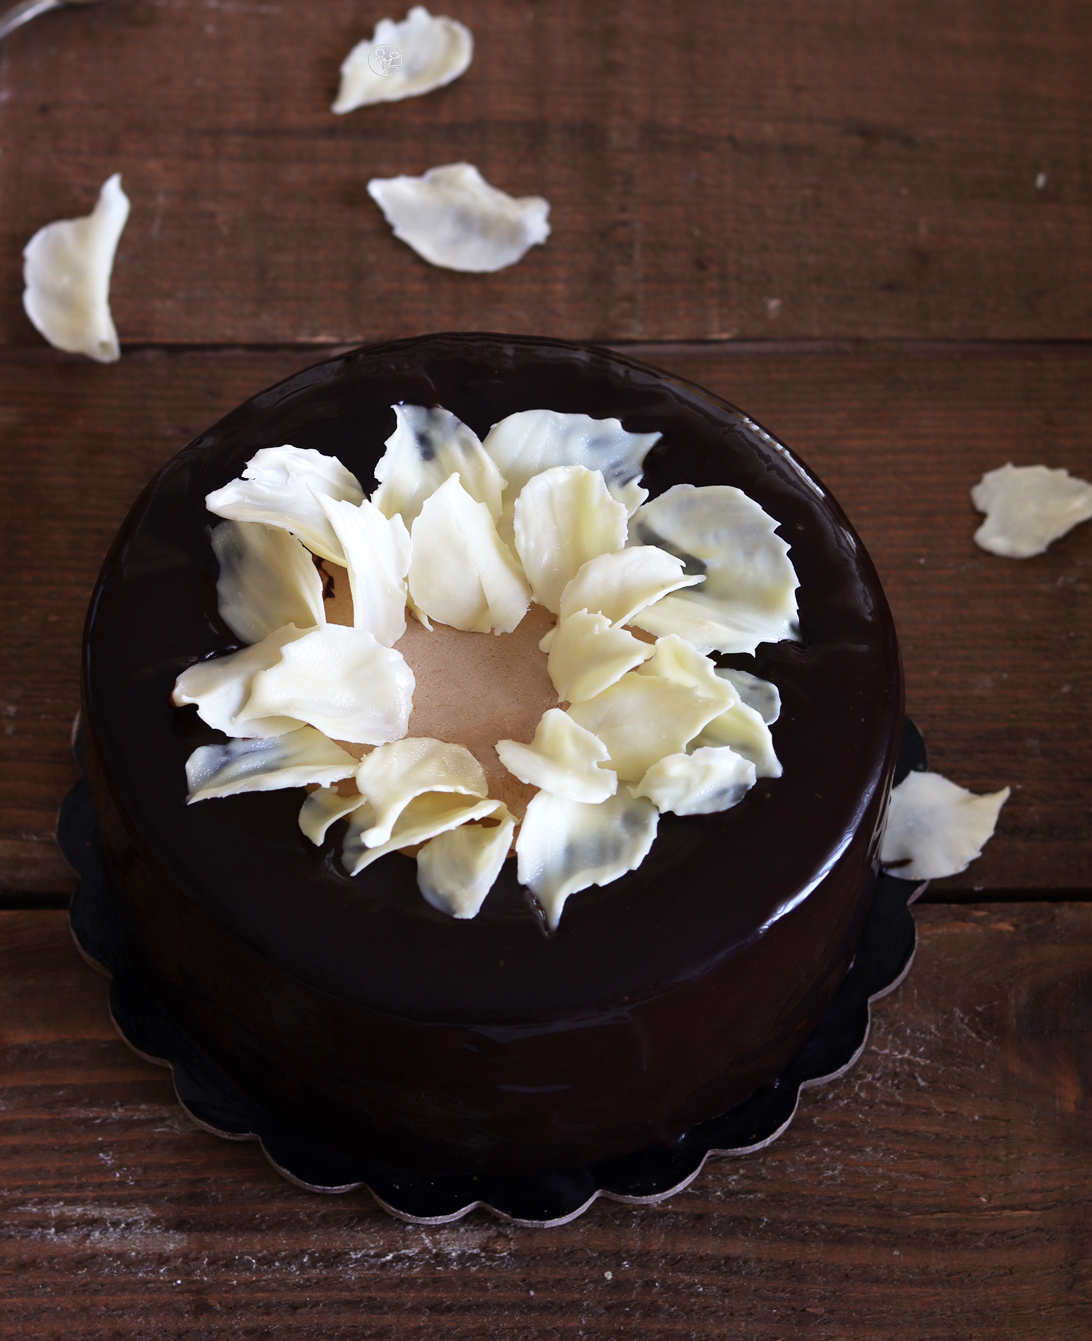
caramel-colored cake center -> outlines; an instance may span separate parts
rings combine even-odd
[[[519,820],[537,789],[522,783],[505,769],[494,749],[497,740],[510,739],[530,743],[543,712],[558,705],[558,697],[547,672],[547,657],[537,645],[555,621],[551,613],[534,603],[514,632],[506,634],[464,632],[434,621],[431,633],[407,611],[407,629],[396,645],[415,675],[416,684],[408,736],[429,737],[464,746],[480,761],[489,781],[489,796],[502,800]],[[326,564],[323,571],[333,576],[334,593],[326,602],[327,618],[336,623],[352,623],[352,610],[345,570]]]

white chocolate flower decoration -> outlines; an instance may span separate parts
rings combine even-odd
[[[258,451],[237,480],[208,496],[209,510],[229,519],[213,532],[220,614],[249,647],[186,669],[172,696],[230,739],[197,748],[187,765],[190,799],[306,785],[298,826],[313,844],[324,844],[342,821],[341,865],[351,877],[394,851],[416,851],[419,892],[433,907],[457,919],[476,917],[514,846],[517,875],[556,929],[567,898],[591,885],[610,883],[640,865],[656,837],[659,814],[707,815],[739,804],[757,779],[781,776],[770,729],[781,709],[777,687],[744,671],[718,667],[707,652],[788,635],[795,624],[795,575],[773,519],[737,489],[679,486],[642,507],[641,464],[659,435],[629,433],[618,422],[544,410],[521,412],[497,423],[484,441],[443,407],[399,405],[371,501],[339,460],[290,446]],[[425,622],[412,637],[430,639],[445,624],[467,636],[505,636],[520,625],[533,599],[558,619],[540,645],[560,706],[545,709],[530,741],[500,739],[481,759],[458,743],[410,733],[416,679],[402,652],[408,606]],[[345,569],[353,611],[323,604],[318,559]],[[497,762],[534,795],[509,807],[487,793]]]

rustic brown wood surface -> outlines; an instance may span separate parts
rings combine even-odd
[[[332,116],[339,60],[389,7],[352,0],[113,0],[44,17],[0,43],[0,510],[5,556],[0,594],[0,962],[0,1335],[6,1338],[553,1337],[1079,1338],[1092,1330],[1089,1135],[1092,1076],[1092,525],[1024,564],[979,551],[968,490],[987,468],[1041,461],[1092,477],[1092,7],[1063,0],[733,2],[458,0],[440,7],[474,28],[477,56],[467,76],[429,97]],[[691,1189],[659,1208],[598,1204],[570,1227],[537,1233],[475,1215],[446,1229],[405,1228],[360,1196],[320,1198],[277,1178],[254,1146],[222,1142],[193,1128],[174,1102],[167,1074],[130,1054],[109,1024],[104,983],[75,954],[60,910],[75,881],[54,844],[55,808],[76,776],[69,751],[83,614],[105,548],[144,483],[180,446],[244,398],[345,344],[442,329],[494,329],[611,342],[732,399],[799,452],[840,499],[874,557],[899,623],[911,709],[939,770],[977,791],[1013,787],[995,838],[968,872],[934,885],[910,979],[878,1008],[869,1049],[847,1078],[806,1095],[791,1129],[765,1153],[709,1165]],[[488,277],[433,270],[393,236],[366,192],[367,180],[462,160],[511,193],[547,196],[553,235],[515,267]],[[106,368],[48,350],[20,310],[22,245],[45,222],[84,213],[115,170],[134,203],[113,273],[112,304],[126,357]]]
[[[869,1046],[848,1076],[805,1094],[793,1125],[771,1148],[743,1159],[712,1159],[689,1190],[655,1208],[598,1203],[572,1225],[544,1232],[519,1228],[479,1213],[442,1229],[404,1226],[377,1209],[364,1192],[326,1198],[284,1185],[254,1146],[225,1142],[193,1127],[175,1104],[168,1074],[133,1056],[114,1034],[105,1012],[106,984],[88,969],[76,971],[64,913],[0,913],[0,1057],[5,1077],[0,1205],[0,1330],[25,1339],[330,1337],[660,1338],[665,1337],[981,1338],[995,1341],[1083,1337],[1092,1308],[1091,1173],[1087,1157],[1092,1085],[1092,906],[1060,904],[918,909],[918,960],[904,986],[877,1007]]]

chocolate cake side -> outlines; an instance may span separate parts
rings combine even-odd
[[[568,1166],[675,1139],[691,1125],[726,1109],[779,1072],[815,1026],[848,968],[869,901],[902,716],[902,678],[892,621],[872,565],[836,504],[793,456],[729,406],[698,389],[609,353],[550,342],[486,336],[434,336],[359,352],[312,369],[253,399],[172,460],[140,498],[109,554],[88,615],[83,673],[88,774],[106,842],[131,918],[130,940],[151,987],[176,1018],[257,1097],[348,1151],[377,1132],[391,1161],[422,1168],[526,1171]],[[773,734],[785,775],[760,782],[735,809],[709,816],[663,816],[657,841],[642,867],[610,885],[572,896],[557,934],[546,935],[509,863],[476,919],[457,923],[428,906],[417,892],[413,862],[395,853],[351,880],[337,866],[338,827],[317,850],[298,833],[298,793],[252,794],[186,807],[184,760],[212,731],[169,705],[173,678],[197,657],[230,650],[236,643],[218,618],[205,494],[234,477],[256,449],[288,442],[336,455],[367,485],[399,400],[446,406],[481,434],[506,413],[541,407],[621,418],[627,430],[664,432],[646,463],[644,482],[655,496],[676,482],[737,484],[780,522],[800,579],[801,641],[760,647],[757,658],[721,658],[778,684],[784,706]]]

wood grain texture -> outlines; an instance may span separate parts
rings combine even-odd
[[[88,12],[52,15],[15,33],[0,49],[0,343],[34,346],[38,339],[18,306],[21,247],[41,224],[88,211],[105,176],[120,170],[134,206],[114,273],[113,305],[123,344],[349,342],[443,329],[497,329],[591,339],[684,339],[744,337],[1073,338],[1092,336],[1092,175],[1089,170],[1091,8],[1068,0],[924,0],[908,7],[881,0],[714,3],[647,0],[460,0],[448,8],[475,31],[476,59],[462,80],[429,96],[333,117],[338,62],[388,7],[345,0],[221,3],[217,0],[119,0]],[[466,159],[493,183],[515,195],[542,194],[552,203],[550,242],[498,276],[457,275],[430,267],[394,238],[365,191],[367,180]]]
[[[791,1128],[769,1150],[737,1160],[712,1160],[690,1189],[657,1208],[629,1208],[600,1202],[574,1224],[548,1232],[519,1229],[479,1213],[440,1229],[403,1226],[377,1209],[364,1193],[332,1198],[300,1192],[277,1177],[253,1145],[224,1142],[193,1128],[175,1102],[168,1074],[134,1057],[114,1035],[106,1014],[106,984],[76,957],[62,913],[0,913],[0,1056],[4,1079],[0,1189],[0,1334],[21,1338],[156,1338],[359,1337],[713,1338],[967,1338],[1060,1341],[1083,1335],[1092,1303],[1087,1137],[1092,1100],[1092,907],[919,908],[920,951],[907,983],[876,1009],[870,1044],[845,1078],[806,1094]]]
[[[1092,348],[740,347],[634,351],[733,400],[796,448],[840,499],[877,564],[900,629],[911,713],[926,734],[935,768],[979,793],[1013,787],[996,836],[979,862],[937,889],[1072,890],[1092,888],[1092,765],[1084,726],[1092,712],[1092,526],[1080,527],[1039,558],[1021,562],[989,556],[970,541],[978,520],[967,493],[983,472],[1008,460],[1064,466],[1087,475],[1092,419]],[[57,806],[75,777],[68,741],[78,701],[78,657],[85,607],[107,545],[142,486],[174,451],[238,402],[310,361],[305,352],[142,353],[107,369],[30,351],[0,354],[0,408],[8,450],[0,458],[0,488],[11,573],[0,592],[0,854],[0,888],[24,897],[69,890],[73,882],[51,840]]]

